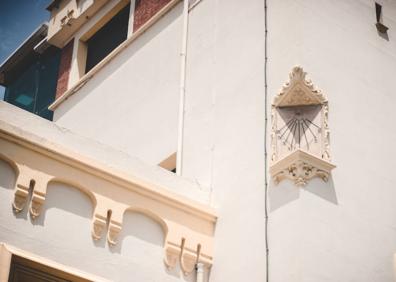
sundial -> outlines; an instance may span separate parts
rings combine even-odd
[[[306,79],[306,74],[301,67],[294,67],[290,76],[290,81],[284,86],[279,94],[275,96],[272,106],[272,129],[271,138],[272,148],[270,172],[275,182],[276,183],[286,178],[293,180],[296,185],[301,186],[306,184],[312,177],[319,177],[327,181],[331,171],[335,166],[330,161],[328,115],[328,103],[327,99],[319,90],[315,89],[311,81]]]
[[[318,151],[318,145],[322,137],[321,122],[321,117],[320,113],[321,107],[320,105],[309,105],[307,106],[295,106],[279,108],[278,111],[280,118],[277,119],[277,123],[276,137],[283,147],[281,151],[292,152],[297,149],[301,149],[305,151]]]

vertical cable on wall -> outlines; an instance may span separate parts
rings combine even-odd
[[[268,59],[267,48],[267,41],[268,37],[267,20],[267,0],[264,0],[264,26],[265,30],[264,45],[264,92],[265,90],[264,97],[265,114],[264,133],[264,171],[265,193],[265,231],[266,265],[266,282],[270,281],[269,280],[269,254],[268,233],[268,174],[267,170],[268,168],[267,139],[268,117],[268,95],[267,72]]]

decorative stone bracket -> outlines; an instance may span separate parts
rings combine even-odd
[[[34,138],[26,134],[16,132],[9,132],[0,127],[0,157],[12,165],[17,173],[13,206],[15,212],[21,212],[29,203],[29,194],[32,194],[29,211],[32,219],[38,217],[45,202],[48,184],[52,182],[58,182],[67,183],[88,195],[95,207],[92,220],[93,224],[91,234],[94,240],[100,240],[106,231],[109,245],[117,245],[117,237],[122,228],[124,213],[129,210],[144,214],[159,223],[165,233],[164,252],[164,261],[167,267],[172,268],[179,262],[182,270],[185,274],[192,272],[197,262],[203,263],[209,268],[212,263],[214,229],[217,217],[214,211],[211,207],[200,204],[156,185],[141,180],[66,150],[58,147],[49,142],[44,145]]]
[[[289,179],[294,182],[295,186],[305,186],[309,180],[315,177],[320,177],[323,181],[327,182],[329,178],[331,170],[336,167],[330,163],[309,154],[300,150],[298,150],[293,153],[287,157],[281,160],[270,167],[270,173],[274,180],[275,184],[277,184],[284,179]]]
[[[306,74],[301,67],[294,67],[289,76],[289,81],[284,85],[279,93],[274,97],[272,106],[271,151],[271,158],[270,173],[273,179],[276,184],[285,179],[289,179],[293,181],[296,186],[305,186],[309,180],[315,177],[320,177],[324,182],[328,180],[332,169],[336,167],[330,161],[330,132],[328,124],[328,113],[329,109],[327,97],[320,90],[316,89],[310,80],[306,79]]]

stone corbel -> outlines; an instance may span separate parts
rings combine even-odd
[[[36,171],[35,176],[35,182],[33,190],[31,202],[29,211],[32,218],[34,219],[39,216],[41,212],[41,208],[45,200],[48,183],[51,181],[52,177]]]
[[[24,165],[17,165],[18,169],[18,175],[15,186],[14,199],[13,203],[12,204],[15,211],[17,213],[21,212],[24,208],[28,200],[29,192],[31,184],[32,178],[32,170],[26,166]]]
[[[166,266],[168,269],[172,269],[175,268],[178,261],[179,260],[180,248],[171,244],[168,242],[166,242],[165,247],[165,255],[164,262]]]
[[[209,268],[212,264],[212,260],[204,255],[203,256],[201,251],[202,247],[201,244],[189,244],[195,246],[195,248],[191,248],[190,246],[187,246],[187,239],[181,238],[180,244],[176,244],[172,242],[167,241],[165,248],[165,257],[164,262],[168,269],[174,268],[178,261],[183,274],[186,276],[193,272],[197,263],[201,263]]]
[[[110,245],[113,246],[117,244],[117,238],[122,228],[122,224],[121,223],[114,220],[111,220],[109,224],[109,227],[107,236],[107,240]]]
[[[96,206],[93,219],[93,225],[91,233],[93,240],[100,240],[106,228],[108,222],[107,239],[108,243],[112,246],[116,245],[118,235],[122,229],[122,222],[123,214],[125,210],[125,207],[121,207],[114,211],[108,209],[111,204],[99,200]],[[112,206],[115,207],[114,203]]]
[[[106,216],[100,215],[102,214],[95,213],[94,215],[92,231],[91,232],[92,238],[95,240],[100,240],[100,239],[102,236],[103,232],[106,227],[106,220],[107,220]]]
[[[183,237],[181,244],[180,262],[180,266],[184,274],[184,275],[188,275],[194,271],[195,266],[199,259],[200,254],[201,246],[200,244],[197,245],[197,249],[195,250],[189,250],[185,248],[185,240]]]

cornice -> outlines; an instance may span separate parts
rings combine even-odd
[[[41,143],[27,139],[17,134],[9,132],[0,127],[0,138],[7,140],[55,160],[79,169],[102,179],[113,183],[122,187],[159,201],[182,209],[186,212],[196,215],[212,222],[216,222],[217,216],[213,208],[206,206],[170,191],[165,188],[132,176],[125,173],[76,153],[65,148],[60,147],[53,143],[44,145]]]
[[[214,231],[217,215],[213,208],[172,192],[168,189],[119,170],[75,152],[41,137],[29,133],[6,122],[0,121],[0,157],[11,164],[17,172],[17,178],[14,192],[15,196],[13,206],[15,211],[19,212],[29,206],[30,215],[34,219],[40,216],[42,207],[45,203],[48,184],[52,182],[61,182],[69,184],[87,194],[91,200],[94,207],[92,233],[93,240],[99,240],[105,232],[109,245],[117,245],[117,236],[122,229],[123,217],[124,213],[129,210],[142,213],[156,221],[162,226],[165,234],[165,240],[164,244],[165,254],[164,259],[166,266],[172,268],[179,262],[184,273],[192,272],[197,260],[211,267],[213,256],[213,241]],[[34,187],[29,205],[29,192]],[[111,209],[111,215],[110,219],[108,213]]]

